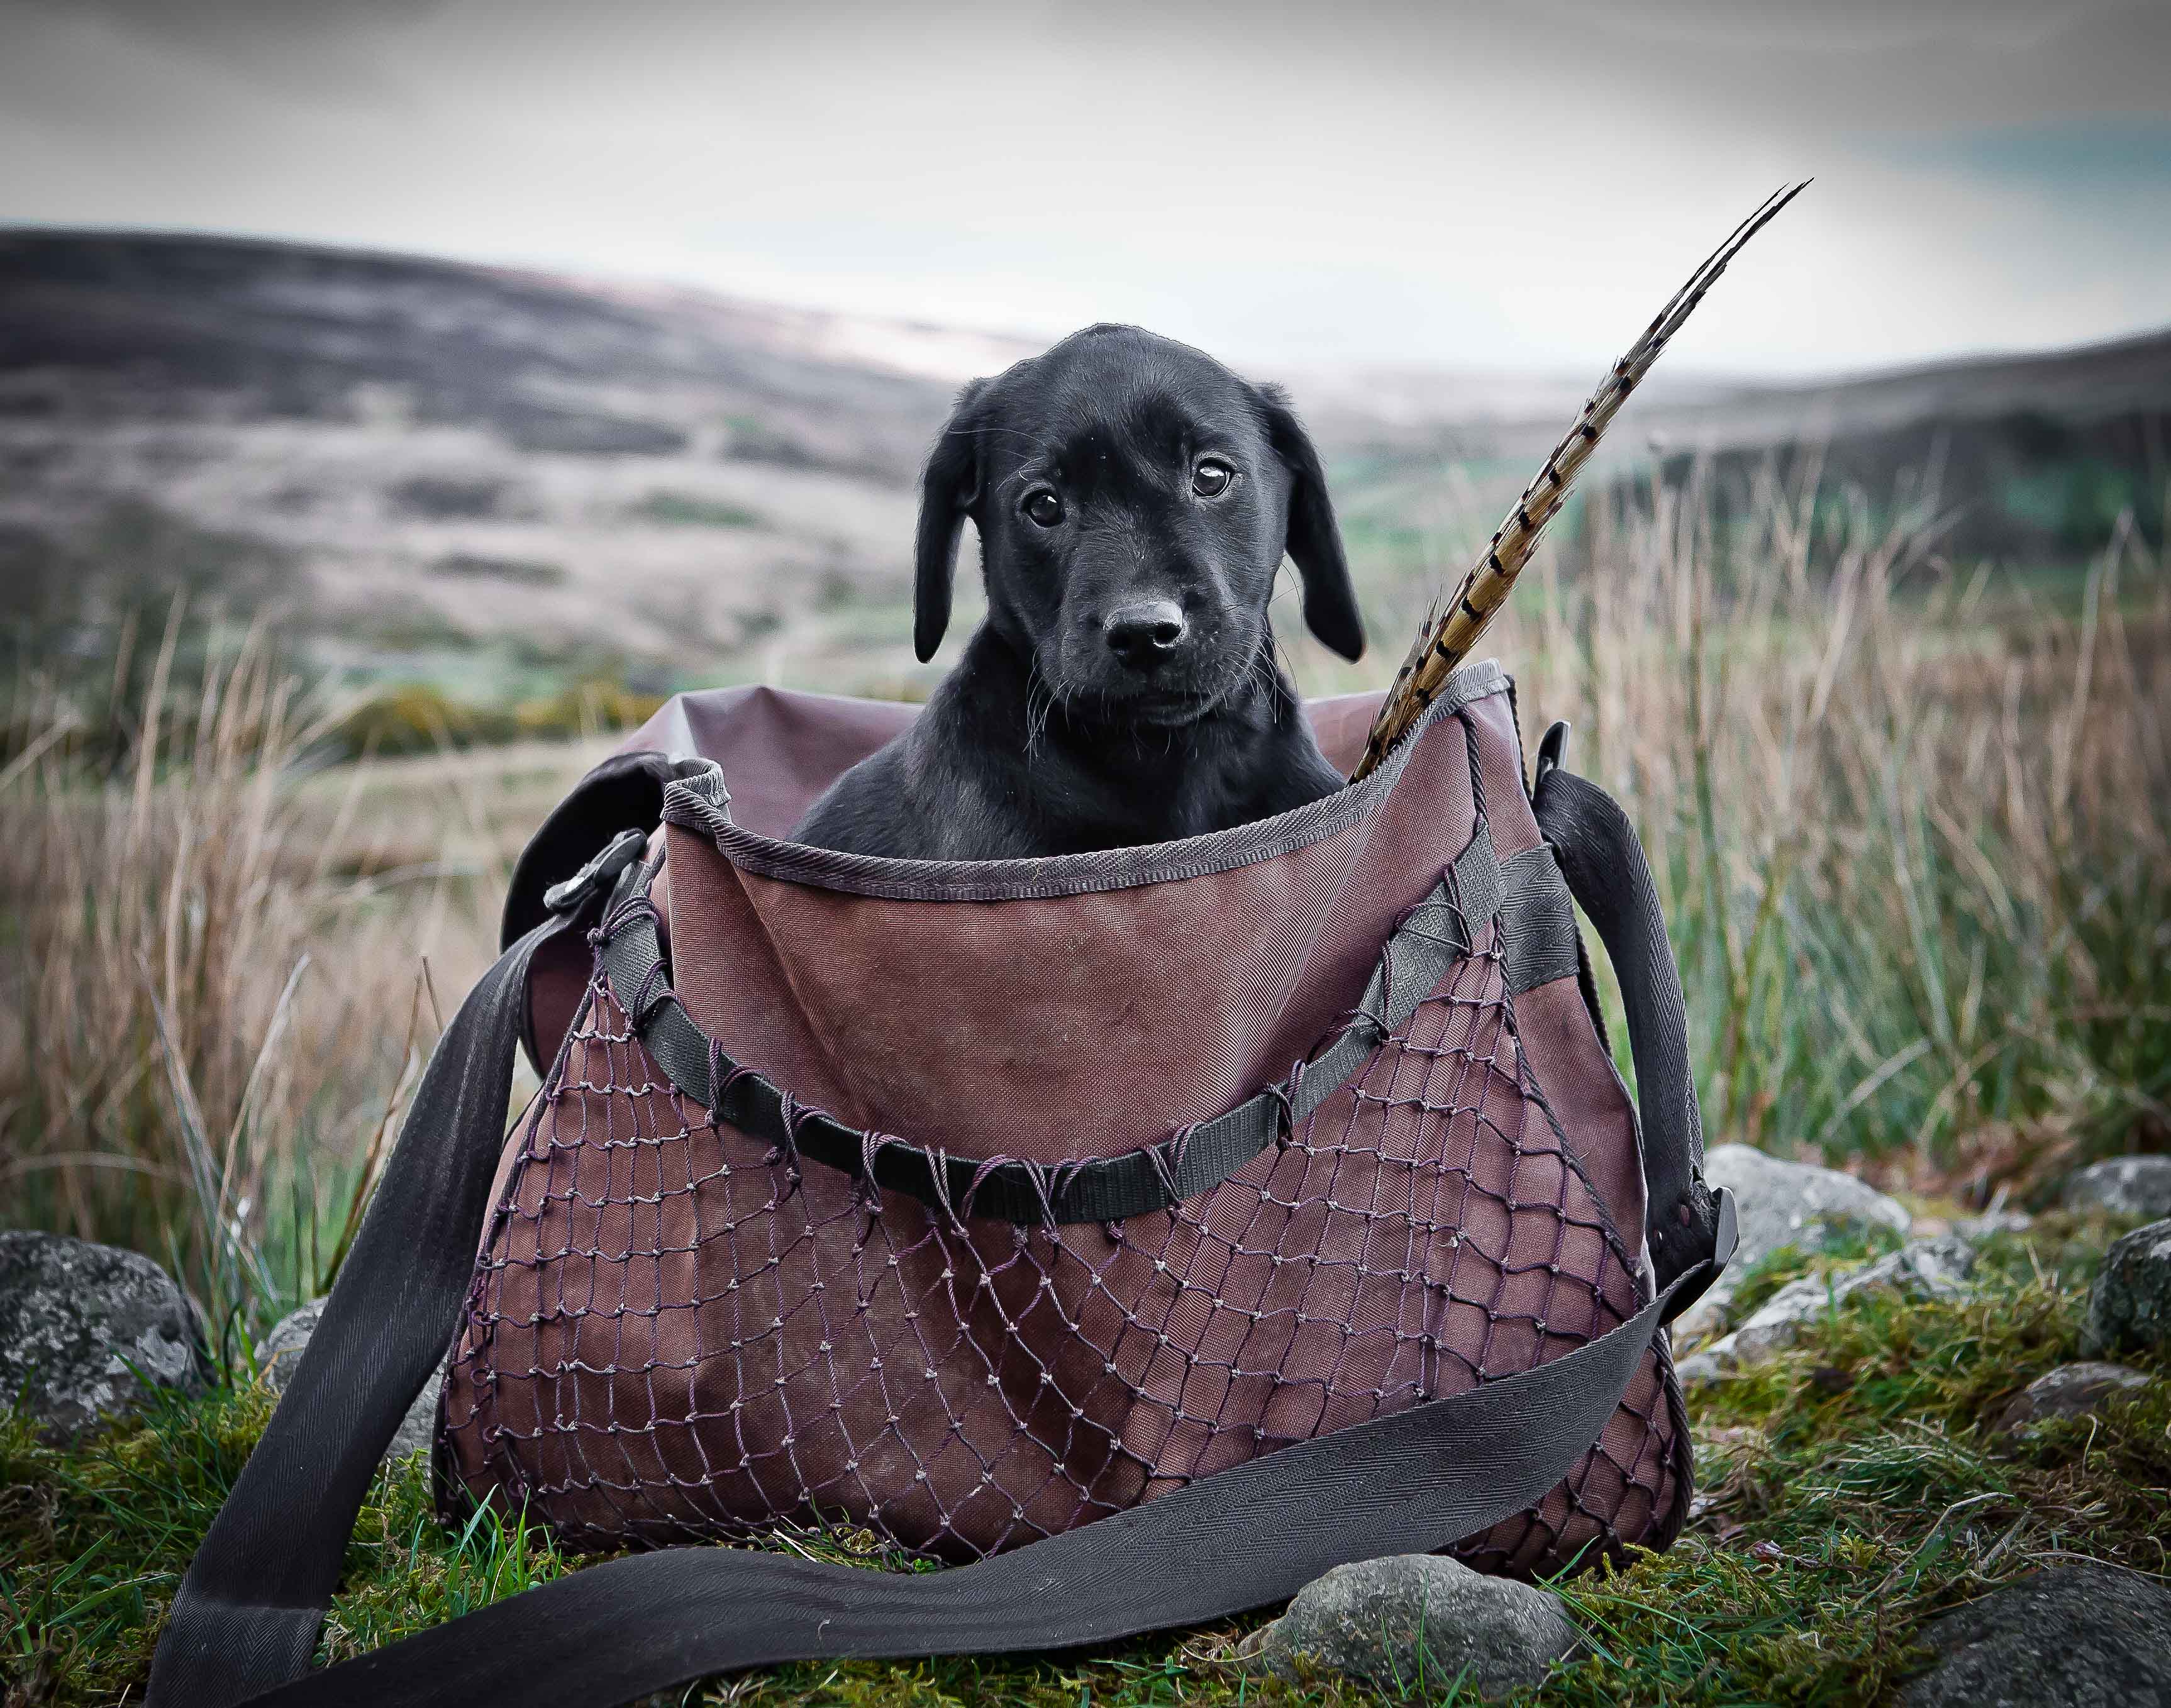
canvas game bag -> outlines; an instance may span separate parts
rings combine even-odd
[[[361,1232],[284,1400],[189,1571],[153,1664],[153,1705],[619,1702],[716,1672],[797,1658],[1050,1649],[1217,1620],[1285,1598],[1337,1563],[1441,1550],[1481,1570],[1534,1577],[1673,1539],[1691,1492],[1687,1426],[1663,1332],[1732,1250],[1732,1204],[1706,1188],[1680,983],[1642,851],[1617,805],[1562,767],[1558,725],[1526,774],[1509,679],[1486,663],[1464,668],[1379,769],[1330,797],[1272,819],[1172,843],[1026,860],[932,863],[839,854],[780,839],[830,779],[905,726],[914,708],[752,688],[676,698],[551,816],[523,857],[507,910],[507,946],[441,1040]],[[486,1501],[586,1551],[632,1552],[329,1670],[309,1670],[354,1514],[405,1408],[442,1366],[438,1499],[453,1523]],[[1573,901],[1595,926],[1619,979],[1638,1084],[1632,1103],[1608,1050]],[[1354,759],[1376,701],[1357,695],[1307,708],[1330,760]],[[817,1530],[932,1571],[825,1564],[771,1539]],[[528,1048],[544,1084],[508,1136],[503,1125],[516,1051]]]

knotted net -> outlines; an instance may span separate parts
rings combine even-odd
[[[1624,1321],[1640,1304],[1634,1257],[1557,1124],[1520,1048],[1498,932],[1489,927],[1353,1080],[1256,1161],[1194,1199],[1118,1223],[1027,1227],[975,1216],[971,1192],[930,1205],[721,1126],[666,1079],[634,1035],[600,961],[566,1045],[510,1150],[445,1385],[441,1468],[448,1508],[487,1496],[545,1521],[576,1549],[744,1539],[778,1527],[843,1526],[913,1555],[962,1562],[1093,1521],[1234,1464],[1557,1358]],[[1592,1450],[1545,1501],[1453,1550],[1479,1570],[1533,1577],[1634,1542],[1663,1547],[1678,1528],[1688,1488],[1686,1431],[1662,1337]]]

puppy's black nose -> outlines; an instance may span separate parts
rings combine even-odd
[[[1187,629],[1182,611],[1177,604],[1165,599],[1128,604],[1109,613],[1104,620],[1104,635],[1110,648],[1128,666],[1148,669],[1167,657],[1182,640]]]

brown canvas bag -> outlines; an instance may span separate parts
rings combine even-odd
[[[567,1704],[619,1701],[715,1671],[796,1657],[1049,1648],[1208,1620],[1280,1599],[1342,1561],[1424,1549],[1527,1578],[1673,1539],[1691,1491],[1687,1428],[1663,1331],[1732,1249],[1732,1207],[1705,1189],[1679,983],[1641,853],[1614,803],[1561,768],[1557,725],[1528,786],[1508,678],[1488,664],[1457,674],[1414,732],[1364,781],[1278,818],[1170,844],[1030,860],[926,863],[842,854],[780,839],[829,779],[905,725],[914,709],[750,688],[676,699],[544,825],[516,874],[502,959],[448,1031],[316,1339],[185,1582],[154,1669],[153,1702],[468,1701],[479,1690]],[[354,1510],[402,1409],[442,1362],[439,1499],[455,1522],[486,1501],[587,1550],[641,1550],[337,1668],[307,1670]],[[908,1574],[823,1566],[793,1554],[693,1546],[836,1527],[952,1569]],[[1604,1041],[1570,895],[1597,926],[1620,976],[1638,1077],[1639,1120]],[[1364,695],[1309,708],[1330,758],[1354,759],[1376,700]],[[515,1043],[526,1045],[544,1083],[508,1138],[498,1136]]]

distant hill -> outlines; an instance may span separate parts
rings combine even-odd
[[[1828,487],[1857,489],[1875,507],[1914,494],[1948,517],[1943,548],[1955,557],[1997,556],[2037,565],[2064,564],[2100,549],[2121,511],[2132,511],[2149,540],[2163,541],[2167,483],[2171,483],[2171,331],[2042,355],[1980,358],[1788,388],[1755,388],[1707,399],[1691,409],[1656,408],[1644,429],[1661,434],[1675,468],[1692,452],[1714,456],[1737,475],[1775,454],[1788,474],[1808,458]]]
[[[1945,521],[1944,546],[1955,556],[1996,556],[2035,565],[2067,564],[2099,548],[2120,511],[2134,511],[2147,538],[2161,543],[2171,470],[2171,330],[2112,343],[2019,356],[1991,356],[1797,383],[1731,383],[1659,370],[1615,427],[1594,466],[1595,483],[1643,469],[1657,457],[1678,477],[1695,458],[1714,463],[1720,499],[1739,501],[1753,474],[1772,464],[1785,479],[1813,468],[1834,499],[1853,489],[1880,515],[1904,502],[1927,502]],[[1327,377],[1314,406],[1352,479],[1343,485],[1358,514],[1391,519],[1418,514],[1446,479],[1462,482],[1468,506],[1486,530],[1557,438],[1582,393],[1563,383],[1531,383],[1520,393],[1502,375],[1469,387],[1452,374]]]
[[[13,531],[14,560],[115,550],[121,536],[157,535],[152,549],[200,560],[225,541],[260,594],[280,577],[343,662],[387,671],[547,670],[580,653],[736,655],[808,611],[896,597],[904,578],[913,472],[946,406],[951,387],[911,364],[971,340],[677,293],[646,292],[412,258],[203,238],[17,232],[0,238],[0,523]],[[472,656],[476,640],[497,647],[495,662]]]
[[[418,258],[222,238],[38,230],[0,232],[0,560],[19,624],[63,647],[102,614],[179,586],[246,608],[279,610],[322,661],[364,677],[431,680],[474,698],[505,697],[587,673],[655,686],[751,673],[827,686],[909,690],[931,679],[905,647],[914,474],[959,381],[1029,352],[1017,339]],[[1825,466],[1883,500],[1904,469],[1940,467],[1968,549],[2056,556],[2120,503],[2137,503],[2160,530],[2171,354],[2171,334],[2095,350],[1954,364],[1802,387],[1732,385],[1660,374],[1616,431],[1616,469],[1650,454],[1707,451],[1739,469],[1809,434],[1829,440]],[[1403,372],[1285,374],[1330,457],[1359,573],[1386,596],[1488,527],[1580,399],[1584,377]]]

